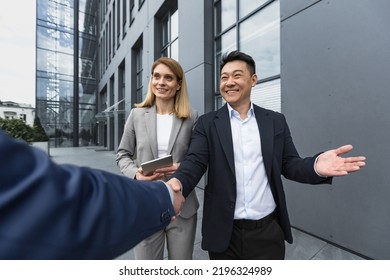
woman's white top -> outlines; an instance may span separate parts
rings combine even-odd
[[[157,133],[158,153],[158,157],[161,157],[167,155],[168,147],[169,140],[171,132],[173,119],[173,114],[169,114],[160,115],[162,114],[157,114]]]

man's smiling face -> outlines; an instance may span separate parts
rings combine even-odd
[[[257,78],[256,74],[251,74],[245,61],[238,60],[227,62],[221,70],[220,83],[220,92],[223,98],[234,108],[236,108],[248,105],[250,102],[250,96],[252,87],[256,86]]]

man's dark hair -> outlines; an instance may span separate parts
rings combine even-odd
[[[225,53],[222,57],[221,61],[220,70],[221,71],[224,66],[229,62],[231,62],[237,60],[243,61],[246,62],[249,71],[251,75],[255,74],[256,73],[256,69],[255,62],[252,57],[242,52],[236,50],[229,53]]]

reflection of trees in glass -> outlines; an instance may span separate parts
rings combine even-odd
[[[91,135],[90,131],[83,128],[80,133],[80,137],[83,142],[82,144],[83,146],[88,145],[91,139]]]
[[[48,141],[49,139],[44,129],[41,124],[39,117],[35,117],[33,125],[34,141],[37,142],[41,142]]]

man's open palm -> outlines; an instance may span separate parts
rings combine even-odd
[[[353,149],[352,145],[345,145],[335,149],[329,150],[319,155],[318,159],[316,163],[316,170],[319,175],[327,177],[336,176],[344,176],[352,172],[358,171],[361,167],[365,166],[365,157],[363,156],[350,157],[344,158],[339,155],[341,155],[351,151]]]

